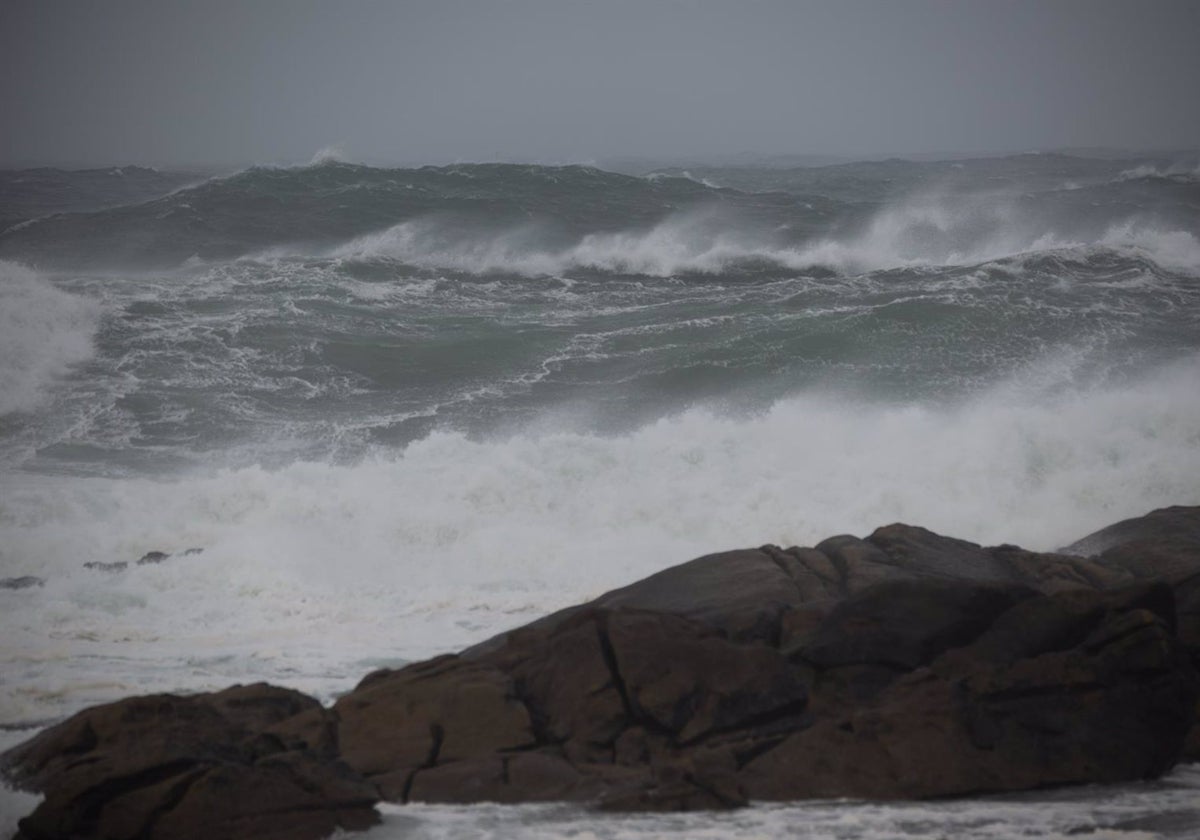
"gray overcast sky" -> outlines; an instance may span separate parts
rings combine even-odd
[[[305,161],[322,147],[339,146],[350,159],[403,162],[511,159],[565,162],[620,156],[707,156],[742,152],[859,154],[1042,149],[1069,146],[1192,148],[1200,146],[1200,1],[1145,0],[961,0],[797,2],[644,2],[550,0],[320,3],[297,0],[57,2],[53,0],[0,0],[0,164],[221,163]]]

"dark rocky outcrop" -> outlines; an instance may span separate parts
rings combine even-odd
[[[1196,688],[1183,649],[1172,639],[1169,599],[1142,586],[1111,593],[1080,591],[1029,598],[1004,612],[970,644],[946,648],[927,665],[901,672],[866,702],[831,705],[812,728],[796,731],[781,744],[748,763],[741,775],[748,796],[757,799],[850,796],[873,798],[911,798],[1023,789],[1073,783],[1157,777],[1179,758],[1181,736],[1191,723]]]
[[[361,829],[376,823],[376,790],[336,758],[331,717],[316,701],[295,691],[259,684],[195,696],[151,695],[91,708],[46,731],[5,754],[2,767],[16,786],[46,793],[43,803],[20,823],[21,837],[36,840],[44,838],[216,838],[321,838],[340,828]]]
[[[303,837],[370,824],[375,800],[448,802],[573,800],[617,810],[727,808],[753,801],[839,796],[882,798],[936,797],[1090,782],[1154,778],[1183,758],[1200,758],[1196,667],[1200,662],[1200,508],[1171,508],[1113,526],[1057,553],[1033,553],[1011,545],[988,548],[897,523],[862,538],[838,535],[810,548],[763,547],[704,556],[506,633],[460,653],[370,675],[328,709],[293,692],[258,685],[199,697],[143,697],[87,710],[5,755],[8,776],[47,799],[21,826],[25,837]]]

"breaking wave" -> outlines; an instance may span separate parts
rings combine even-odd
[[[761,414],[738,419],[695,408],[613,437],[555,431],[554,419],[512,437],[480,440],[436,431],[396,454],[345,465],[301,462],[276,470],[246,467],[169,481],[17,475],[0,484],[5,575],[37,574],[47,586],[9,600],[10,646],[37,649],[37,639],[19,628],[52,626],[62,647],[156,657],[163,687],[202,687],[245,676],[238,668],[329,695],[374,657],[415,658],[469,644],[516,623],[705,552],[767,542],[808,545],[839,531],[860,534],[894,520],[913,522],[984,543],[1014,541],[1035,549],[1052,549],[1107,523],[1154,507],[1200,501],[1200,366],[1193,357],[1132,385],[1068,392],[1047,400],[1032,371],[961,405],[871,404],[808,392],[781,401]],[[57,701],[20,695],[21,681],[0,692],[0,723],[46,714]],[[131,561],[150,549],[173,552],[170,563],[106,574],[83,568],[83,563]],[[85,661],[53,678],[78,683],[122,679],[120,662],[94,660],[102,672],[88,673]],[[60,689],[48,676],[38,682],[48,693]],[[76,684],[68,702],[82,700]]]
[[[986,192],[916,186],[880,204],[793,193],[724,190],[702,175],[636,177],[580,166],[472,164],[414,169],[382,169],[342,162],[337,148],[320,150],[309,167],[258,168],[192,185],[142,204],[91,213],[63,213],[0,232],[0,256],[41,265],[89,265],[108,259],[121,266],[177,266],[192,258],[219,260],[271,253],[393,259],[416,267],[472,273],[507,272],[539,277],[581,270],[656,276],[765,268],[794,271],[816,268],[858,273],[893,268],[973,264],[1036,251],[1085,247],[1129,249],[1172,268],[1193,268],[1195,198],[1190,184],[1138,184],[1143,175],[1183,177],[1184,170],[1136,167],[1106,186],[1103,196],[1087,190],[1022,193],[1019,180]],[[1158,190],[1170,213],[1156,217],[1144,193]],[[908,171],[902,162],[881,162],[884,171]]]
[[[472,274],[511,273],[533,276],[554,276],[578,269],[666,278],[680,273],[713,273],[748,262],[778,262],[786,252],[767,244],[754,234],[721,224],[710,209],[674,215],[649,229],[587,234],[571,245],[549,249],[538,241],[545,238],[542,227],[525,226],[459,240],[436,221],[422,220],[402,223],[381,233],[359,238],[333,251],[335,257],[358,259],[386,258],[423,268],[459,271]]]
[[[546,247],[544,229],[535,224],[460,237],[452,228],[434,219],[409,220],[382,232],[359,237],[331,252],[341,259],[388,259],[420,268],[478,274],[511,273],[529,276],[557,276],[581,269],[661,278],[690,273],[708,274],[761,267],[798,271],[821,268],[854,274],[896,268],[971,265],[1042,251],[1108,249],[1146,258],[1169,270],[1200,273],[1200,240],[1190,231],[1160,228],[1148,221],[1124,220],[1089,236],[1064,234],[1027,224],[1014,203],[977,197],[970,200],[937,198],[911,199],[878,211],[860,231],[807,242],[785,242],[778,232],[762,233],[710,208],[675,214],[649,229],[589,234],[566,246]]]
[[[817,264],[842,271],[863,272],[890,268],[970,265],[1043,251],[1109,249],[1140,255],[1171,271],[1200,272],[1200,241],[1193,232],[1175,229],[1161,229],[1151,222],[1130,219],[1109,225],[1094,235],[1067,234],[1039,228],[1024,221],[1018,207],[1011,202],[977,197],[966,200],[914,199],[879,212],[860,235],[842,238],[829,238],[788,255],[788,263],[794,266]]]
[[[45,400],[53,383],[72,366],[90,358],[94,352],[93,339],[99,323],[102,308],[94,301],[61,291],[35,272],[18,264],[0,261],[0,415],[33,410]]]
[[[1125,181],[1143,179],[1155,179],[1178,180],[1184,182],[1200,182],[1200,163],[1183,162],[1168,165],[1150,164],[1142,164],[1120,172],[1117,177],[1116,181]]]

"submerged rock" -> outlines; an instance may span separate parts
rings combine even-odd
[[[110,562],[90,561],[84,563],[84,568],[104,572],[111,573],[123,571],[128,568],[128,563],[124,561]]]
[[[126,570],[130,565],[128,561],[103,562],[99,561],[84,562],[84,568],[104,572],[117,572]],[[150,551],[141,556],[136,562],[138,566],[159,564],[172,557],[171,553],[159,551]],[[181,556],[188,557],[200,554],[205,550],[194,546],[183,551]]]
[[[18,577],[6,578],[0,579],[0,589],[5,589],[16,590],[43,586],[46,581],[42,578],[28,575]]]
[[[294,692],[259,685],[191,698],[138,698],[85,711],[5,755],[6,773],[20,785],[46,793],[44,803],[21,824],[24,838],[310,836],[371,823],[373,802],[584,801],[610,810],[727,808],[753,801],[818,797],[925,798],[1157,777],[1200,748],[1196,666],[1200,661],[1200,529],[1200,508],[1173,508],[1113,526],[1075,545],[1094,546],[1094,556],[1029,552],[1014,546],[983,547],[907,525],[889,525],[864,538],[837,536],[808,549],[768,546],[701,557],[493,638],[460,653],[369,675],[328,710]]]

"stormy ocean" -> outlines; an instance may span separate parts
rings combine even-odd
[[[256,167],[221,176],[147,169],[0,172],[0,579],[0,749],[89,705],[143,692],[204,690],[265,679],[331,700],[371,670],[448,652],[702,553],[766,543],[801,545],[902,520],[977,542],[1051,550],[1112,522],[1170,504],[1200,504],[1200,160],[1029,155],[944,161],[889,160],[815,167],[750,165],[673,168],[472,164],[404,169],[370,167],[323,156],[302,167]],[[570,806],[383,806],[384,823],[365,838],[934,837],[1200,838],[1200,766],[1184,767],[1158,782],[948,802],[888,805],[839,802],[760,806],[727,815],[598,816]],[[0,789],[0,836],[37,800]]]

